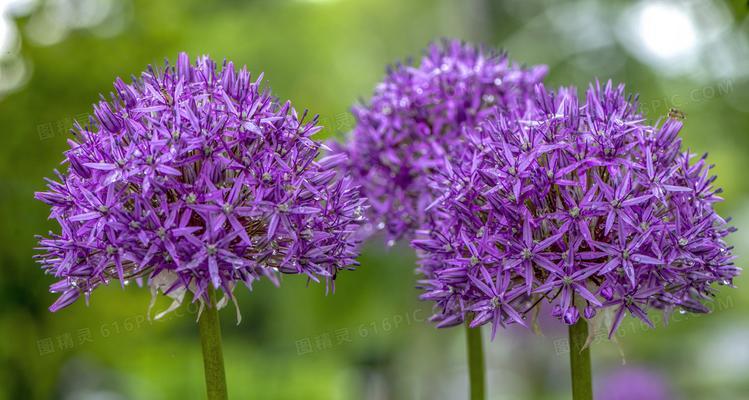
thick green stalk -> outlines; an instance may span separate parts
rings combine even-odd
[[[593,400],[592,388],[591,371],[590,351],[589,347],[584,347],[588,337],[588,326],[586,320],[581,317],[576,324],[569,326],[570,365],[571,369],[572,397],[573,400]]]
[[[213,289],[209,289],[209,293],[210,303],[203,310],[199,320],[199,328],[202,347],[207,396],[208,400],[228,400],[221,339],[221,334],[218,311],[216,306],[215,295]]]
[[[474,328],[469,327],[472,317],[467,319],[466,323],[467,353],[469,374],[470,396],[470,400],[485,400],[485,366],[481,331],[480,327]]]

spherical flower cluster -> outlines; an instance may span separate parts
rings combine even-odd
[[[176,66],[159,71],[150,68],[130,85],[119,79],[115,82],[116,95],[95,105],[90,127],[76,126],[65,161],[69,164],[68,173],[57,173],[57,181],[49,180],[49,191],[36,194],[36,198],[51,206],[51,217],[60,224],[61,232],[39,240],[42,254],[36,256],[46,271],[59,279],[50,290],[62,294],[50,308],[53,312],[69,305],[85,293],[86,300],[93,289],[114,279],[124,285],[133,279],[168,293],[191,291],[200,301],[207,301],[209,287],[220,288],[232,300],[235,283],[244,282],[248,286],[263,275],[276,282],[279,273],[302,274],[317,282],[321,277],[331,284],[339,270],[354,267],[358,244],[356,233],[363,220],[363,200],[349,178],[343,178],[336,169],[345,157],[336,155],[316,160],[322,145],[309,138],[320,129],[315,118],[305,120],[307,113],[298,115],[288,102],[281,104],[261,87],[262,74],[254,83],[245,67],[237,72],[230,61],[220,68],[208,57],[200,57],[193,66],[185,53],[179,55]]]
[[[494,54],[458,41],[445,41],[430,45],[419,66],[403,64],[390,68],[383,82],[378,85],[369,104],[355,107],[353,111],[356,121],[356,125],[345,148],[337,150],[349,154],[348,171],[360,184],[371,205],[371,220],[381,228],[386,228],[391,243],[410,234],[425,221],[425,208],[433,201],[433,194],[429,191],[428,176],[441,168],[443,158],[461,144],[463,127],[471,126],[488,116],[496,108],[503,110],[524,108],[534,85],[542,80],[546,72],[545,65],[526,69],[514,64],[503,54]]]
[[[531,311],[544,301],[552,303],[551,314],[570,325],[580,318],[592,319],[599,311],[610,310],[610,334],[614,333],[627,312],[652,326],[647,314],[650,309],[708,312],[703,302],[714,294],[713,283],[730,285],[739,271],[724,237],[733,230],[712,208],[719,199],[705,157],[697,158],[682,149],[678,133],[683,124],[676,118],[669,118],[662,125],[648,126],[637,112],[636,103],[625,98],[623,85],[615,88],[610,83],[590,85],[584,104],[579,104],[575,88],[551,92],[538,85],[535,106],[522,113],[500,113],[467,132],[470,142],[465,159],[459,163],[446,162],[444,172],[434,176],[432,185],[444,193],[437,201],[429,229],[422,230],[412,244],[420,251],[423,299],[436,301],[434,320],[441,326],[455,325],[472,316],[470,325],[474,327],[490,322],[495,333],[498,326],[515,323],[526,325]]]

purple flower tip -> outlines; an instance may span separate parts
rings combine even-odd
[[[161,70],[150,68],[129,85],[118,78],[115,83],[116,95],[95,105],[92,126],[75,125],[75,138],[65,156],[70,168],[49,182],[47,191],[34,196],[52,207],[50,216],[60,223],[60,233],[39,240],[42,253],[36,257],[46,271],[59,279],[49,290],[63,293],[51,308],[53,312],[71,304],[83,293],[87,298],[93,289],[114,279],[124,285],[134,280],[171,293],[190,291],[205,300],[209,285],[220,289],[231,299],[236,282],[244,282],[248,287],[263,275],[276,283],[278,273],[303,274],[316,281],[322,278],[331,286],[339,270],[354,266],[359,243],[356,233],[364,219],[365,204],[353,182],[334,169],[342,158],[317,160],[322,145],[310,138],[319,130],[316,117],[309,119],[306,111],[300,115],[288,102],[280,103],[261,87],[262,75],[253,81],[246,68],[237,71],[229,61],[220,68],[208,57],[199,57],[193,66],[185,53],[181,53],[175,67],[167,65]]]

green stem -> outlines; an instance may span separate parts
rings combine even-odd
[[[228,400],[221,339],[221,334],[218,311],[216,306],[214,290],[209,288],[209,302],[203,310],[199,320],[199,328],[202,347],[207,395],[208,400]]]
[[[485,400],[485,367],[481,331],[480,327],[474,328],[469,327],[472,317],[467,319],[465,324],[466,328],[468,367],[469,371],[470,396],[470,400]]]
[[[592,387],[591,372],[590,351],[589,347],[584,347],[588,337],[588,326],[586,320],[581,317],[576,324],[569,326],[570,361],[571,372],[572,394],[572,400],[593,400]]]

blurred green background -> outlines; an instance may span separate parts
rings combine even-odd
[[[731,238],[742,265],[749,248],[749,157],[749,26],[746,1],[625,1],[477,0],[264,0],[256,1],[36,0],[0,0],[0,388],[0,399],[201,399],[204,388],[195,310],[183,309],[158,322],[145,318],[150,295],[146,289],[110,287],[98,289],[88,307],[81,301],[54,315],[46,310],[54,297],[46,290],[51,281],[32,260],[35,234],[58,228],[46,220],[48,208],[31,198],[61,160],[72,119],[84,118],[100,93],[109,93],[114,77],[136,75],[148,65],[174,59],[179,51],[230,59],[256,73],[262,71],[277,96],[321,115],[325,136],[341,136],[354,125],[349,108],[356,100],[368,97],[387,64],[419,54],[429,41],[442,37],[454,37],[504,48],[520,63],[550,65],[549,85],[585,85],[595,77],[628,83],[629,92],[639,92],[642,110],[652,122],[674,107],[686,113],[684,142],[696,152],[709,152],[725,196],[719,212],[732,217],[740,231]],[[302,278],[286,277],[279,290],[267,282],[238,295],[244,320],[237,327],[232,309],[222,311],[229,388],[234,399],[465,399],[466,385],[463,329],[436,330],[426,320],[430,305],[417,302],[413,253],[405,246],[388,249],[373,241],[361,257],[361,269],[340,276],[336,295],[325,296],[323,286],[307,286]],[[593,345],[595,384],[601,399],[749,399],[749,290],[744,276],[736,280],[738,289],[723,289],[709,316],[676,316],[670,325],[649,331],[630,318],[625,320],[616,343],[597,339]],[[490,399],[566,399],[569,394],[566,330],[548,321],[542,337],[511,328],[487,346]]]

